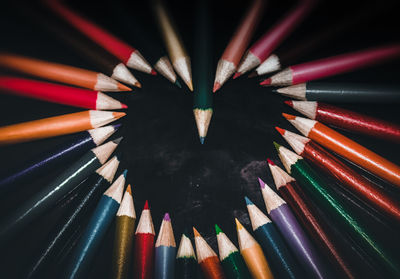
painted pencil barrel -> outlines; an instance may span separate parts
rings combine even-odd
[[[283,204],[278,208],[271,210],[270,215],[273,221],[277,226],[287,242],[289,247],[291,247],[293,253],[306,271],[314,278],[329,278],[324,266],[319,257],[312,244],[299,224],[287,204]]]
[[[235,251],[223,260],[221,262],[225,274],[228,279],[250,279],[251,277],[248,270],[242,257],[238,251]]]
[[[21,185],[29,180],[36,178],[50,170],[58,167],[63,164],[73,160],[79,157],[92,148],[96,146],[89,133],[85,131],[76,136],[66,144],[65,143],[54,148],[44,153],[37,155],[34,159],[24,162],[9,174],[6,177],[0,178],[0,192],[7,191],[12,185]]]
[[[131,255],[130,250],[133,244],[134,231],[135,223],[135,219],[128,216],[117,216],[116,221],[116,231],[114,252],[113,259],[114,263],[113,265],[112,278],[117,279],[124,279],[128,278],[129,268],[130,263],[131,265]]]
[[[367,115],[361,114],[348,110],[322,103],[318,103],[317,108],[317,112],[315,120],[321,121],[323,123],[354,132],[394,141],[394,142],[400,143],[400,125],[398,125],[381,120]]]
[[[217,256],[212,256],[202,260],[200,264],[201,270],[202,268],[202,273],[205,279],[224,279],[226,278],[223,272],[221,267],[220,262]]]
[[[178,279],[189,279],[196,278],[198,271],[198,265],[196,260],[192,257],[189,258],[187,257],[183,258],[177,258],[176,261],[176,265],[175,278]]]
[[[400,87],[374,84],[368,84],[368,86],[362,84],[340,83],[326,83],[310,82],[306,84],[306,99],[310,101],[340,102],[357,103],[391,103],[393,102],[400,103]]]
[[[282,238],[272,223],[268,223],[261,226],[254,231],[255,236],[257,240],[262,248],[265,254],[273,272],[274,276],[278,278],[300,278],[303,276],[303,272],[291,254]]]
[[[84,278],[90,263],[94,257],[97,249],[101,242],[119,207],[119,203],[109,196],[103,195],[98,204],[86,229],[73,253],[68,266],[66,272],[68,278]]]
[[[136,234],[135,239],[134,253],[135,257],[133,271],[134,269],[134,279],[153,279],[154,251],[154,235],[147,233],[139,233],[141,234]]]
[[[241,253],[251,274],[253,278],[258,279],[273,279],[274,277],[272,273],[261,248],[258,244],[256,244],[249,248],[241,250]]]
[[[176,247],[171,247],[161,246],[155,248],[155,278],[158,279],[174,279],[175,277],[175,265]]]
[[[398,265],[387,251],[381,247],[379,243],[373,238],[371,233],[361,224],[355,220],[342,204],[325,185],[325,183],[319,175],[303,160],[299,160],[295,164],[291,166],[291,172],[293,176],[300,184],[304,186],[313,197],[315,202],[324,209],[339,222],[348,229],[348,233],[352,235],[359,244],[372,256],[376,259],[391,273],[399,275],[400,273],[400,269]]]
[[[19,230],[28,224],[52,206],[61,198],[87,177],[102,165],[93,152],[90,151],[83,156],[59,176],[49,184],[20,207],[15,213],[10,215],[5,224],[1,226],[0,238],[4,239],[5,236],[9,236],[14,232]]]

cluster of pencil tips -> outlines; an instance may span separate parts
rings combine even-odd
[[[80,190],[69,203],[75,204],[55,226],[48,241],[32,260],[27,278],[40,278],[55,263],[60,251],[69,257],[64,276],[71,278],[84,278],[108,229],[115,219],[116,230],[113,259],[113,278],[127,278],[131,268],[135,278],[195,278],[199,266],[205,278],[330,278],[329,269],[320,257],[325,257],[343,278],[358,278],[358,272],[351,263],[351,257],[358,257],[335,243],[347,241],[345,236],[338,240],[316,208],[328,213],[373,262],[371,270],[378,266],[379,271],[394,277],[400,276],[400,267],[391,250],[381,244],[370,229],[329,185],[322,174],[335,178],[344,188],[397,225],[400,221],[400,205],[396,200],[345,163],[343,158],[398,188],[400,184],[400,167],[326,125],[400,143],[400,125],[344,109],[323,102],[400,102],[400,88],[354,84],[317,83],[313,81],[391,60],[400,57],[400,44],[385,45],[289,66],[293,58],[277,48],[307,16],[316,4],[317,0],[301,0],[277,23],[268,29],[252,46],[248,47],[267,3],[263,0],[253,0],[221,57],[215,70],[211,62],[210,43],[210,20],[205,2],[197,8],[196,33],[193,80],[190,58],[166,8],[161,1],[156,0],[153,6],[165,47],[156,48],[149,63],[139,51],[72,9],[61,1],[44,0],[42,7],[28,14],[56,35],[63,34],[62,39],[98,65],[102,73],[9,53],[0,53],[0,67],[33,76],[47,81],[8,76],[0,76],[0,90],[8,93],[86,109],[85,111],[0,127],[0,146],[76,133],[69,143],[48,150],[0,179],[0,192],[7,193],[14,185],[25,183],[71,161],[67,169],[22,204],[0,224],[0,242],[5,243],[15,232],[20,232],[78,186]],[[147,200],[134,232],[136,216],[130,184],[125,188],[127,173],[126,169],[114,180],[121,158],[121,152],[115,152],[122,138],[106,141],[121,126],[108,124],[126,115],[122,112],[104,111],[126,109],[127,105],[101,92],[131,91],[131,87],[143,87],[128,68],[154,75],[158,73],[181,88],[178,75],[194,95],[193,110],[201,143],[205,140],[212,116],[212,92],[217,92],[231,77],[235,79],[253,70],[250,76],[273,75],[261,82],[261,86],[275,86],[274,92],[293,99],[284,102],[308,118],[282,114],[302,135],[275,127],[294,151],[274,143],[285,170],[268,159],[268,163],[276,188],[276,192],[259,178],[259,182],[266,207],[266,214],[249,199],[245,198],[252,229],[252,234],[236,219],[238,247],[215,225],[219,257],[194,227],[195,253],[188,233],[183,234],[177,250],[170,215],[165,213],[157,240]],[[303,44],[308,46],[306,51],[299,43],[297,56],[321,46],[324,40],[308,42],[306,38]],[[80,234],[73,233],[86,218],[89,211],[90,219]],[[49,11],[58,16],[50,19],[42,16]],[[209,75],[216,72],[214,84]]]

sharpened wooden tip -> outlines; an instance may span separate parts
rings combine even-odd
[[[129,184],[126,189],[126,192],[130,194],[131,195],[132,195],[131,186],[130,184]]]
[[[275,129],[283,136],[285,134],[285,130],[276,126]]]
[[[145,204],[143,210],[149,210],[149,207],[148,202],[146,199]]]
[[[282,116],[286,118],[288,120],[293,120],[297,117],[296,116],[284,113],[282,113]]]
[[[132,89],[118,82],[117,85],[118,85],[118,89],[121,91],[132,91]]]
[[[195,227],[193,227],[193,232],[195,237],[200,237],[200,235],[198,231],[197,231]]]
[[[293,107],[293,102],[291,100],[287,100],[283,102],[285,103],[285,104],[291,107]]]
[[[243,225],[241,224],[237,218],[235,218],[235,219],[237,230],[239,230],[243,229]]]
[[[220,89],[221,88],[221,84],[219,82],[215,82],[213,88],[213,93],[214,93]]]

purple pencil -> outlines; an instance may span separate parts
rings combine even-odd
[[[259,182],[261,187],[264,200],[268,213],[287,243],[291,250],[308,274],[309,278],[329,278],[328,274],[325,267],[315,249],[288,206],[284,200],[277,194],[263,181],[259,177]]]

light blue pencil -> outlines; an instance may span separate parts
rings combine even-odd
[[[174,279],[175,267],[176,245],[170,217],[168,213],[166,213],[163,219],[155,246],[155,279]]]

